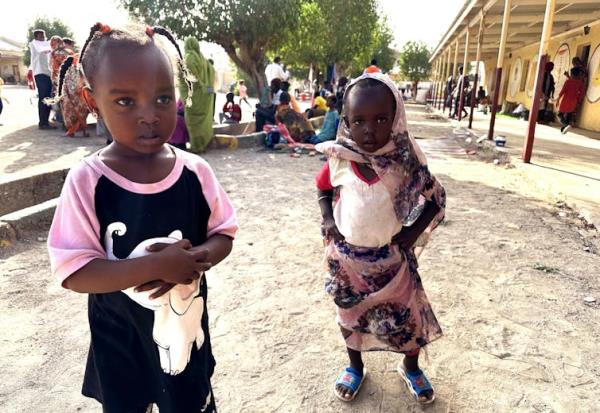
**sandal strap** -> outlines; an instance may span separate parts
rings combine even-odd
[[[355,392],[357,391],[363,379],[363,374],[359,372],[355,369],[351,367],[348,367],[343,370],[338,377],[336,381],[336,385],[342,385]]]
[[[429,390],[433,390],[433,388],[425,375],[422,370],[419,370],[415,372],[410,372],[406,371],[406,376],[410,381],[413,388],[419,396],[424,392]]]

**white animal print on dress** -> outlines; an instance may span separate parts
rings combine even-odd
[[[157,345],[162,369],[166,374],[177,375],[184,370],[189,361],[194,342],[199,350],[204,341],[204,334],[201,326],[204,304],[203,298],[199,296],[201,280],[204,274],[199,279],[188,285],[179,284],[161,297],[152,300],[148,297],[156,290],[141,292],[135,292],[133,287],[121,291],[140,305],[154,311],[153,338]],[[127,259],[137,258],[150,254],[145,248],[156,243],[174,243],[182,239],[182,232],[177,230],[165,237],[161,237],[144,240],[136,246]],[[108,226],[105,235],[105,243],[107,254],[109,260],[118,260],[113,251],[113,235],[122,236],[128,231],[123,222],[115,222]]]

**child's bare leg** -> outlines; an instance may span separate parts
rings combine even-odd
[[[347,347],[347,351],[349,358],[351,368],[358,372],[362,375],[364,365],[362,359],[361,351],[357,351]],[[336,385],[336,390],[340,396],[348,400],[352,398],[353,390],[341,384]],[[343,328],[341,328],[342,335],[346,338],[351,332]]]
[[[404,362],[403,363],[405,371],[409,373],[415,373],[419,371],[419,366],[418,362],[419,358],[419,353],[418,349],[417,351],[410,353],[405,354]],[[433,390],[424,390],[419,396],[420,401],[426,401],[430,400],[433,396]]]

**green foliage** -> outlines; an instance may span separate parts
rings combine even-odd
[[[38,17],[28,26],[27,33],[28,45],[33,39],[33,30],[38,29],[42,29],[45,31],[47,40],[49,40],[52,36],[57,35],[61,37],[74,38],[73,33],[69,27],[58,18],[50,19],[46,17]],[[26,66],[29,66],[31,61],[31,57],[29,48],[26,49],[23,61]]]
[[[266,53],[277,50],[284,44],[289,33],[293,33],[297,29],[301,0],[121,0],[122,4],[135,16],[144,20],[149,24],[166,26],[179,38],[191,36],[221,45],[235,64],[248,75],[256,89],[260,90],[266,81],[264,73],[266,62]]]
[[[417,42],[409,41],[404,45],[400,54],[399,66],[402,74],[409,80],[414,83],[416,83],[428,77],[431,67],[429,62],[430,52],[426,45],[422,42]]]
[[[394,39],[393,34],[386,20],[381,19],[374,27],[370,44],[358,55],[354,58],[349,68],[350,73],[354,76],[360,75],[373,58],[377,61],[377,65],[383,72],[387,72],[391,70],[396,62],[396,51],[390,47]]]
[[[293,65],[307,68],[311,65],[323,69],[327,64],[336,63],[342,72],[361,61],[360,65],[362,69],[369,63],[374,51],[375,38],[378,31],[378,19],[377,4],[375,0],[301,0],[299,16],[299,25],[279,50],[285,61]]]
[[[394,39],[393,33],[386,21],[380,21],[377,26],[374,36],[371,53],[372,58],[376,59],[379,67],[385,72],[390,71],[394,66],[397,60],[396,51],[390,47],[390,46]]]
[[[286,63],[296,67],[310,67],[311,64],[325,62],[328,51],[328,40],[324,36],[328,29],[328,25],[327,18],[324,13],[318,2],[303,1],[300,7],[298,25],[292,36],[290,36],[277,53],[284,57]]]

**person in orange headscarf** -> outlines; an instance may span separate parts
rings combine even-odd
[[[371,74],[376,73],[382,73],[382,70],[377,66],[377,62],[376,59],[372,59],[371,62],[370,66],[367,67],[364,72],[365,73]]]

